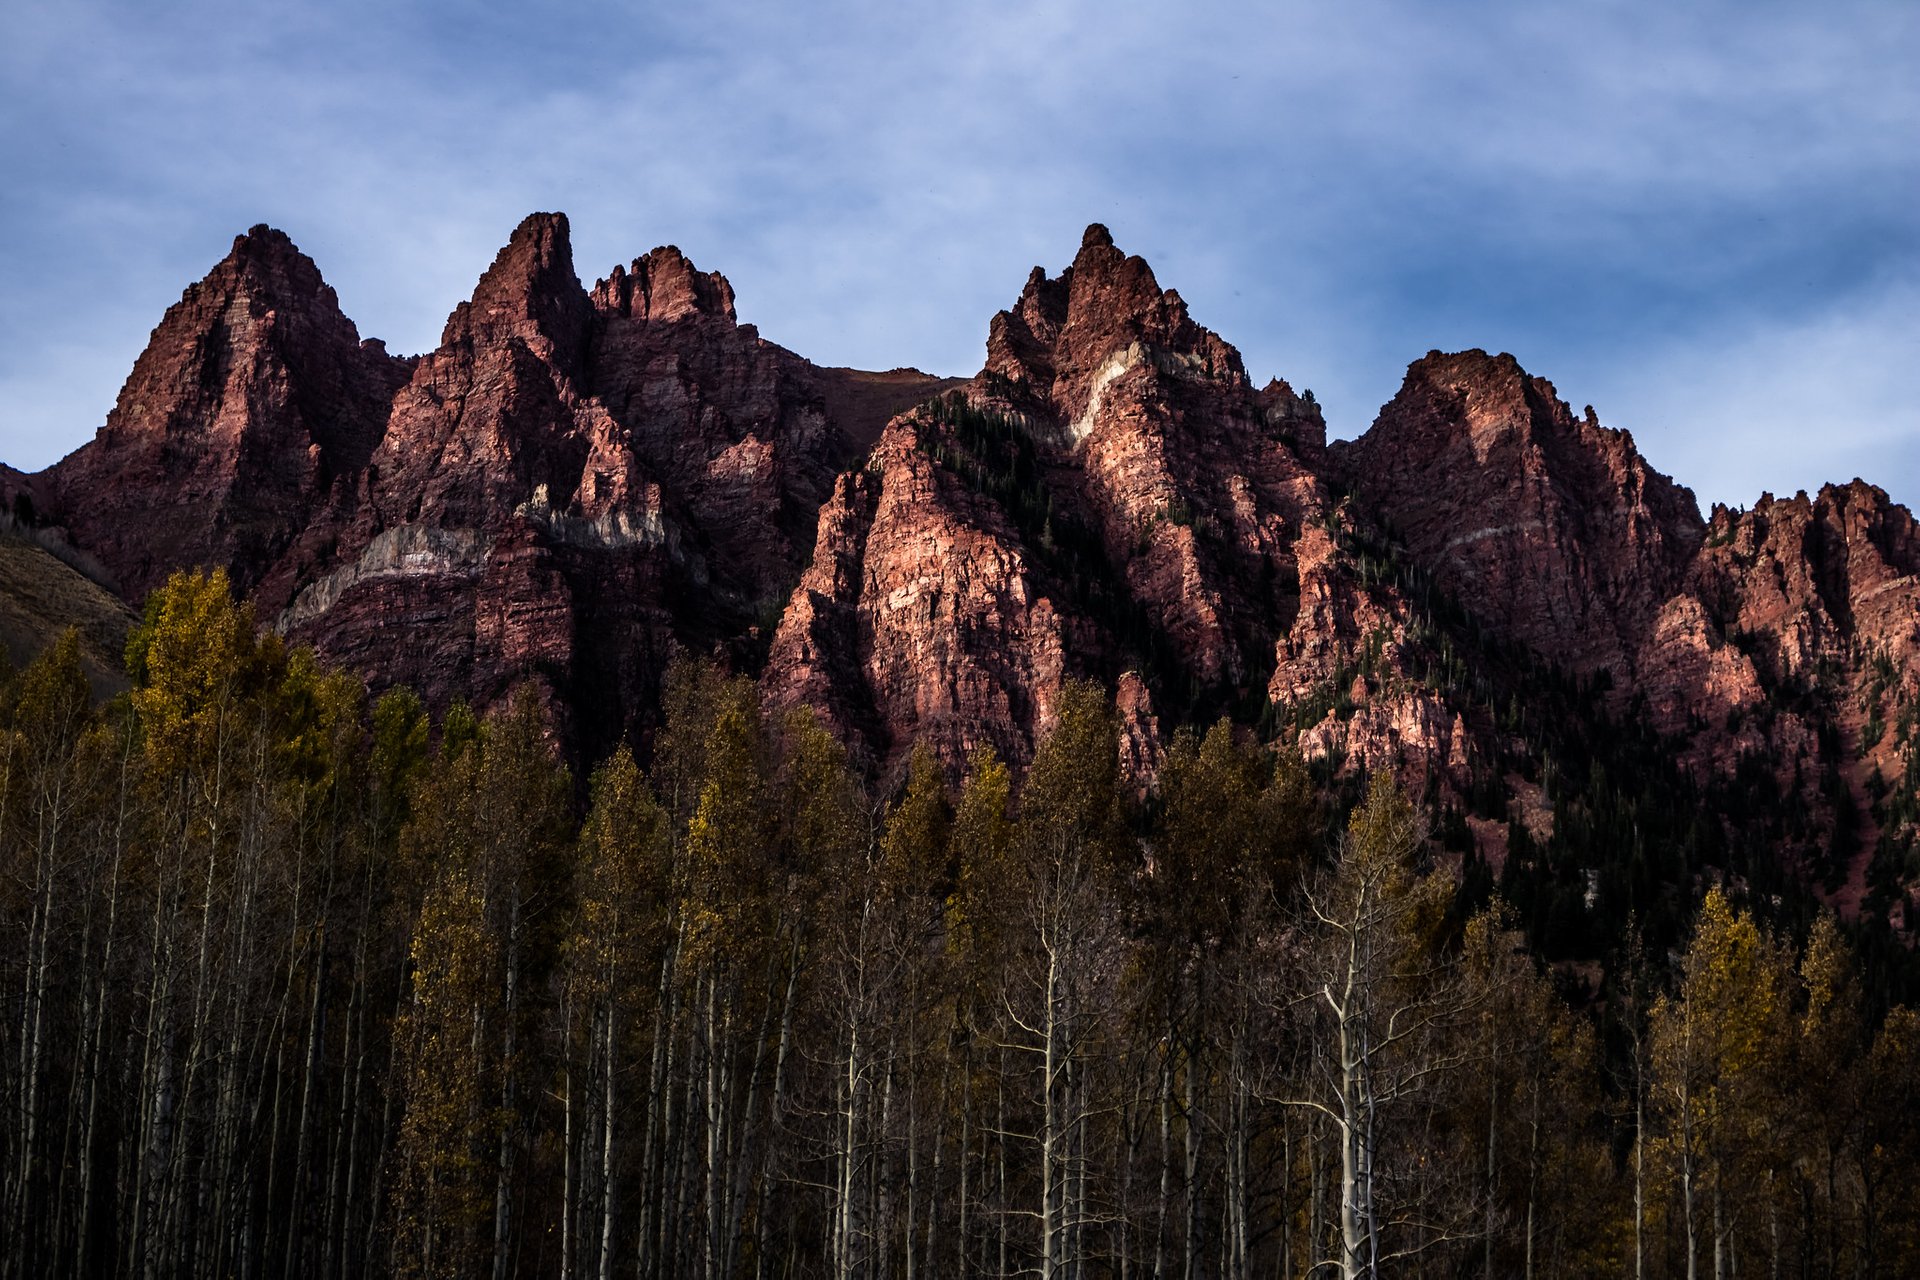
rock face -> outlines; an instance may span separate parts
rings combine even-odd
[[[882,760],[925,734],[950,761],[985,743],[1019,762],[1030,754],[1064,680],[1080,675],[1114,683],[1131,671],[1127,703],[1138,722],[1259,696],[1300,601],[1294,543],[1325,504],[1321,483],[1302,460],[1303,440],[1324,438],[1317,410],[1282,387],[1256,394],[1234,349],[1192,320],[1177,293],[1161,290],[1144,261],[1120,253],[1103,227],[1092,226],[1072,264],[1055,279],[1036,268],[1015,306],[993,318],[982,373],[944,399],[898,418],[885,431],[861,473],[844,478],[821,514],[815,556],[776,635],[766,680],[773,702],[814,704]]]
[[[755,627],[778,609],[808,557],[817,510],[873,422],[946,385],[923,374],[819,370],[738,323],[725,278],[696,270],[676,248],[657,249],[586,290],[575,276],[564,215],[529,216],[447,323],[438,349],[416,360],[396,360],[358,337],[313,265],[279,232],[257,227],[163,321],[97,439],[31,482],[32,495],[52,494],[45,516],[101,562],[135,601],[177,566],[223,565],[281,629],[384,684],[411,683],[438,705],[460,696],[486,704],[526,678],[545,683],[582,751],[600,750],[643,714],[672,645],[755,660]],[[828,408],[831,397],[851,411],[844,428]]]
[[[1693,571],[1693,590],[1704,600],[1721,602],[1721,623],[1728,631],[1768,637],[1759,657],[1766,675],[1775,682],[1811,672],[1823,662],[1845,665],[1860,657],[1883,653],[1897,669],[1911,669],[1920,638],[1916,628],[1920,599],[1920,532],[1910,512],[1890,500],[1885,492],[1858,479],[1845,486],[1829,485],[1811,500],[1804,492],[1782,501],[1765,494],[1751,511],[1736,513],[1716,507],[1703,550]]]
[[[1434,352],[1411,366],[1401,389],[1363,438],[1335,449],[1339,467],[1371,515],[1402,540],[1415,560],[1432,567],[1438,581],[1506,635],[1575,671],[1609,670],[1624,684],[1651,625],[1704,538],[1694,495],[1646,465],[1627,433],[1606,429],[1591,413],[1576,419],[1546,380],[1528,376],[1510,354],[1490,357],[1478,350],[1449,355]]]
[[[1920,736],[1914,732],[1920,692],[1920,526],[1880,489],[1858,480],[1780,501],[1766,494],[1750,512],[1714,511],[1703,550],[1692,569],[1688,593],[1715,622],[1745,664],[1722,658],[1740,674],[1724,726],[1714,716],[1723,709],[1718,687],[1691,699],[1695,721],[1706,725],[1692,740],[1716,749],[1710,765],[1725,773],[1732,739],[1750,756],[1767,760],[1783,793],[1801,795],[1831,829],[1857,831],[1856,839],[1837,841],[1821,869],[1839,881],[1836,898],[1845,909],[1858,906],[1877,867],[1884,884],[1920,867],[1915,790],[1920,781]]]
[[[1863,482],[1701,518],[1691,494],[1646,464],[1629,435],[1574,412],[1509,355],[1429,353],[1359,440],[1331,445],[1314,398],[1277,379],[1256,389],[1238,354],[1096,224],[1057,277],[1039,268],[988,328],[984,366],[969,380],[815,367],[739,322],[729,282],[662,247],[581,286],[562,215],[538,213],[522,223],[428,354],[403,361],[360,339],[313,265],[280,233],[257,227],[165,317],[98,439],[38,477],[0,471],[0,501],[28,531],[136,600],[177,565],[224,565],[280,629],[384,683],[487,704],[529,678],[544,684],[581,759],[644,729],[667,656],[681,646],[759,673],[770,706],[811,705],[877,770],[923,737],[953,766],[984,745],[1017,764],[1029,758],[1068,679],[1093,678],[1116,692],[1126,770],[1144,782],[1171,731],[1225,714],[1302,750],[1335,779],[1391,767],[1422,792],[1455,849],[1525,872],[1542,844],[1597,831],[1608,770],[1639,778],[1687,821],[1705,804],[1736,840],[1753,796],[1787,797],[1788,819],[1753,836],[1849,906],[1876,900],[1914,852],[1920,698],[1920,533],[1909,513]]]
[[[389,357],[379,342],[362,342],[313,263],[281,232],[260,225],[236,239],[228,256],[166,312],[96,439],[54,467],[42,488],[51,516],[112,573],[128,596],[137,600],[179,565],[227,565],[241,586],[252,586],[306,524],[337,481],[360,472],[382,436],[389,399],[408,373],[408,362]]]
[[[1265,705],[1268,729],[1344,774],[1396,768],[1496,867],[1514,840],[1553,841],[1559,806],[1593,804],[1553,777],[1557,760],[1633,772],[1660,751],[1667,806],[1735,804],[1758,770],[1802,815],[1756,835],[1846,903],[1860,899],[1882,812],[1870,774],[1910,775],[1919,576],[1910,516],[1864,485],[1703,522],[1691,494],[1644,462],[1630,436],[1575,413],[1509,355],[1430,353],[1359,441],[1328,447],[1317,405],[1280,381],[1254,391],[1237,354],[1096,225],[1057,278],[1036,269],[1017,303],[991,323],[984,369],[959,390],[890,423],[863,470],[844,476],[821,514],[814,559],[784,615],[764,681],[774,705],[811,704],[879,763],[927,737],[951,763],[983,744],[1018,762],[1030,754],[1065,679],[1090,676],[1115,689],[1128,724],[1123,755],[1135,773],[1152,771],[1153,744],[1172,726]]]

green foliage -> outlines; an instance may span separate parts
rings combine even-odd
[[[1306,863],[1316,832],[1314,797],[1304,764],[1291,751],[1273,758],[1238,738],[1230,722],[1223,719],[1201,736],[1186,728],[1176,733],[1159,778],[1159,808],[1152,847],[1154,864],[1151,882],[1157,905],[1155,928],[1205,941],[1235,929],[1244,912],[1289,890]]]
[[[1117,1273],[1298,1274],[1351,1260],[1340,1217],[1368,1176],[1358,1235],[1416,1249],[1432,1274],[1626,1274],[1639,1226],[1645,1275],[1684,1275],[1690,1220],[1695,1254],[1815,1274],[1905,1274],[1920,1248],[1913,1146],[1920,1138],[1920,1021],[1898,999],[1898,941],[1799,908],[1761,869],[1763,834],[1798,830],[1766,758],[1744,763],[1729,792],[1707,797],[1664,772],[1661,744],[1607,710],[1605,689],[1526,662],[1433,595],[1418,645],[1450,702],[1517,741],[1475,779],[1465,806],[1424,812],[1383,772],[1343,810],[1295,753],[1267,751],[1229,720],[1175,731],[1156,785],[1142,798],[1121,775],[1116,710],[1097,686],[1068,684],[1024,778],[982,750],[952,779],[923,744],[871,795],[830,730],[809,712],[767,721],[752,683],[682,658],[665,676],[664,717],[645,765],[624,749],[599,765],[582,816],[536,689],[439,719],[404,689],[381,695],[256,629],[218,577],[178,576],[154,597],[128,651],[135,690],[105,709],[94,704],[71,636],[0,687],[0,1259],[15,1273],[548,1275]],[[1913,830],[1911,703],[1870,660],[1900,764],[1876,794],[1889,840]],[[1473,856],[1469,815],[1511,824],[1502,884]],[[1508,771],[1538,786],[1554,822],[1537,840],[1505,803]],[[1361,568],[1374,589],[1420,593],[1386,546]],[[1728,833],[1698,817],[1731,795],[1769,814]],[[1354,653],[1352,680],[1389,679],[1382,635]],[[1577,967],[1616,940],[1594,1002]]]
[[[773,799],[767,778],[768,748],[755,706],[743,699],[727,699],[714,720],[701,753],[704,770],[697,803],[685,831],[687,950],[690,966],[732,966],[768,940],[772,926],[773,896],[780,887],[775,877]]]
[[[881,843],[881,874],[885,882],[941,900],[950,893],[953,879],[949,845],[954,817],[945,779],[932,750],[918,743],[910,753],[906,792],[888,815]]]
[[[1118,722],[1113,707],[1097,684],[1069,681],[1058,694],[1055,725],[1041,742],[1020,794],[1016,853],[1038,859],[1058,857],[1068,850],[1084,851],[1089,867],[1117,868],[1128,861],[1118,780]]]

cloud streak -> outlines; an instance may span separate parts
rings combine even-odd
[[[1083,3],[944,6],[726,4],[631,10],[586,3],[285,6],[269,24],[240,5],[202,2],[166,13],[101,2],[27,16],[0,64],[5,104],[27,125],[0,141],[15,187],[0,220],[11,245],[0,308],[0,458],[41,466],[90,434],[159,313],[252,221],[280,224],[316,259],[362,329],[405,351],[425,348],[522,213],[555,206],[571,213],[585,276],[668,240],[734,280],[743,314],[771,337],[823,362],[972,371],[992,312],[1010,302],[1031,265],[1064,266],[1086,221],[1102,220],[1247,356],[1251,370],[1315,387],[1341,434],[1361,431],[1411,358],[1433,346],[1503,348],[1639,434],[1654,459],[1711,499],[1750,500],[1754,482],[1786,490],[1861,471],[1901,496],[1919,432],[1908,366],[1920,241],[1912,211],[1920,191],[1920,10],[1874,0],[1810,10],[1779,4],[1199,4],[1174,10]]]

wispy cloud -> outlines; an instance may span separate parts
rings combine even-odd
[[[361,327],[405,351],[426,347],[518,217],[536,207],[570,211],[584,276],[667,240],[733,278],[743,313],[769,336],[824,362],[974,369],[990,313],[1011,301],[1030,265],[1063,266],[1087,220],[1104,220],[1265,374],[1315,387],[1342,433],[1362,430],[1409,360],[1432,346],[1504,348],[1644,437],[1655,460],[1710,497],[1809,485],[1858,470],[1901,492],[1920,432],[1900,350],[1913,336],[1910,280],[1919,275],[1920,10],[1903,3],[1541,6],[1517,3],[1198,4],[1174,9],[1090,4],[609,6],[595,3],[247,6],[203,2],[161,9],[83,2],[24,16],[0,60],[0,100],[19,123],[0,144],[13,183],[0,222],[11,246],[0,293],[0,458],[39,466],[86,438],[163,308],[252,221],[280,224],[316,259]]]
[[[1609,423],[1630,427],[1653,462],[1682,477],[1703,478],[1693,486],[1704,504],[1750,505],[1764,490],[1782,496],[1860,477],[1878,484],[1905,502],[1920,498],[1914,482],[1920,465],[1920,276],[1878,282],[1819,313],[1784,321],[1760,313],[1731,321],[1717,332],[1616,369],[1591,371],[1592,394],[1611,406]]]

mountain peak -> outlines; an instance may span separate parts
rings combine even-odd
[[[284,231],[264,223],[258,223],[234,238],[229,257],[240,260],[271,261],[305,257]]]
[[[1362,438],[1336,447],[1343,468],[1363,502],[1438,572],[1441,582],[1496,627],[1574,670],[1613,669],[1620,677],[1704,534],[1693,494],[1647,464],[1626,433],[1600,426],[1596,417],[1577,418],[1547,380],[1529,375],[1513,355],[1475,350],[1430,353],[1411,364],[1401,388]]]
[[[340,476],[364,466],[383,429],[392,394],[408,368],[376,343],[363,343],[316,266],[285,233],[261,223],[234,239],[230,252],[168,310],[132,370],[104,427],[93,440],[50,470],[45,487],[68,531],[134,596],[158,584],[174,566],[225,563],[240,586],[250,588]]]
[[[1237,353],[1211,332],[1194,323],[1177,291],[1161,288],[1149,263],[1118,248],[1104,224],[1089,225],[1072,264],[1052,279],[1036,266],[1014,307],[995,316],[990,329],[985,372],[1000,375],[1052,401],[1055,409],[1071,419],[1085,412],[1098,371],[1113,358],[1139,345],[1181,357],[1199,357],[1199,365],[1244,380]]]
[[[464,342],[490,344],[516,337],[563,369],[571,372],[584,345],[589,314],[588,299],[574,271],[568,221],[564,213],[532,213],[521,222],[479,282],[470,301],[459,305],[449,318],[442,337],[442,347]]]
[[[737,324],[733,289],[721,272],[700,272],[678,247],[667,244],[635,259],[629,267],[616,266],[607,278],[597,282],[591,295],[596,309],[631,318],[652,321],[672,321],[699,315]]]
[[[256,302],[263,311],[306,310],[338,311],[337,297],[331,287],[327,285],[316,264],[302,252],[285,232],[264,224],[257,224],[234,238],[228,254],[200,281],[186,289],[183,300],[220,298],[220,306],[242,298]]]

